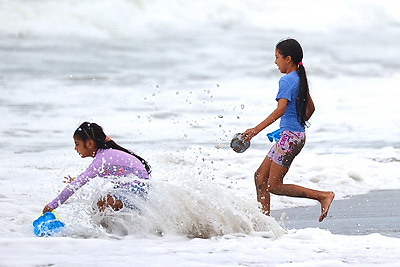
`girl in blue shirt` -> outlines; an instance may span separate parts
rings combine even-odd
[[[287,39],[277,43],[275,51],[275,63],[278,67],[281,73],[286,74],[279,80],[279,90],[276,98],[277,104],[277,108],[263,121],[255,127],[246,130],[243,134],[245,141],[249,141],[262,130],[280,118],[280,127],[281,137],[273,146],[254,175],[258,202],[260,203],[264,214],[270,215],[270,193],[287,196],[307,198],[314,199],[320,202],[321,206],[320,222],[327,216],[329,208],[335,196],[334,192],[312,190],[307,188],[292,184],[283,184],[283,179],[288,171],[293,159],[299,154],[305,143],[305,129],[306,123],[312,115],[315,109],[313,101],[310,95],[305,69],[302,62],[303,56],[303,52],[300,44],[295,39]]]

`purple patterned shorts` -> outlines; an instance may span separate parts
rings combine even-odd
[[[268,158],[278,164],[284,167],[289,168],[294,158],[298,155],[305,144],[305,132],[282,131],[280,138],[271,148],[268,154]]]

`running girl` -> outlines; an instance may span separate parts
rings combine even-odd
[[[264,214],[270,215],[270,193],[293,197],[298,197],[314,199],[320,202],[321,206],[320,223],[327,216],[329,208],[335,196],[334,192],[320,191],[310,189],[292,184],[283,184],[283,179],[288,171],[293,159],[299,154],[305,143],[305,129],[306,123],[312,115],[315,109],[313,101],[310,95],[305,69],[302,62],[303,56],[303,51],[300,44],[295,39],[287,39],[277,43],[275,51],[275,62],[280,72],[286,75],[281,78],[279,82],[279,90],[276,98],[277,102],[277,108],[263,121],[255,127],[246,130],[242,136],[248,141],[268,126],[280,118],[280,127],[281,137],[272,147],[260,166],[254,175],[258,202],[260,203]]]
[[[144,196],[147,192],[147,181],[151,172],[151,168],[147,162],[139,156],[122,147],[117,144],[106,135],[101,127],[95,123],[83,122],[75,132],[73,136],[75,144],[75,149],[82,158],[89,157],[93,157],[94,159],[87,169],[75,179],[67,178],[69,183],[61,193],[52,201],[44,207],[43,212],[52,211],[65,202],[66,200],[91,179],[98,177],[110,178],[112,183],[115,184],[113,192],[103,198],[98,200],[97,205],[100,211],[104,211],[105,208],[109,207],[117,211],[121,209],[125,206],[128,207],[132,205],[128,200],[127,196],[134,193]]]

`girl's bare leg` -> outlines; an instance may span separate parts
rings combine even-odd
[[[123,208],[123,204],[122,201],[114,199],[111,195],[107,195],[107,197],[100,199],[97,203],[97,205],[99,209],[99,211],[103,212],[107,207],[111,207],[113,210],[117,211]]]
[[[266,215],[270,216],[270,194],[268,190],[268,176],[270,172],[271,160],[267,157],[265,157],[265,158],[260,166],[254,175],[257,197],[258,202],[261,204],[262,212]]]
[[[320,191],[307,188],[292,184],[283,184],[283,179],[289,169],[274,162],[271,162],[270,167],[270,172],[268,178],[268,185],[267,187],[269,192],[278,195],[283,195],[285,196],[296,197],[314,199],[320,202],[321,206],[321,213],[319,219],[320,222],[327,216],[330,206],[335,196],[333,192],[324,191]]]

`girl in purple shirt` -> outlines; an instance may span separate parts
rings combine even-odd
[[[73,194],[90,180],[96,177],[110,178],[112,183],[115,184],[114,188],[119,189],[122,194],[109,194],[103,198],[98,200],[97,205],[100,211],[104,211],[105,208],[109,207],[117,211],[121,209],[125,206],[131,206],[124,194],[138,194],[142,196],[146,195],[148,187],[146,180],[148,180],[151,170],[150,166],[144,159],[130,151],[118,145],[106,135],[101,127],[95,123],[83,122],[75,132],[73,136],[75,144],[75,149],[82,158],[89,157],[93,157],[94,159],[87,169],[75,179],[69,178],[69,183],[61,193],[52,201],[44,207],[43,213],[54,210],[68,199]]]

